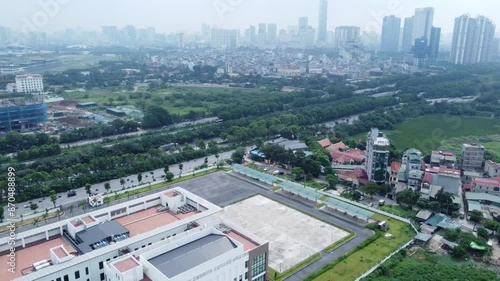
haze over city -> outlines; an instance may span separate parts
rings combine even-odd
[[[260,22],[275,23],[281,28],[297,24],[297,18],[308,15],[311,26],[316,26],[318,19],[318,1],[298,0],[194,0],[187,2],[183,0],[170,0],[122,1],[116,0],[104,1],[92,0],[86,1],[64,0],[26,0],[21,6],[15,1],[3,1],[2,10],[7,11],[0,19],[0,25],[20,30],[27,19],[36,22],[35,15],[46,5],[58,3],[56,11],[47,23],[37,27],[44,32],[60,31],[66,28],[80,28],[86,30],[99,30],[105,25],[146,27],[153,26],[159,32],[199,32],[201,23],[213,24],[223,28],[242,29]],[[353,0],[351,1],[329,1],[328,14],[328,29],[333,31],[336,26],[347,25],[361,26],[362,31],[374,30],[380,33],[383,16],[391,14],[404,18],[412,15],[416,8],[430,6],[435,8],[434,25],[442,27],[444,33],[452,32],[454,18],[463,14],[482,15],[500,23],[500,2],[493,0],[463,1],[445,0],[441,1],[423,0]]]

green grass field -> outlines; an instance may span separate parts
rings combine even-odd
[[[329,281],[333,280],[338,281],[351,281],[356,279],[399,247],[414,237],[415,233],[409,225],[399,221],[377,214],[375,214],[371,219],[378,220],[384,220],[388,222],[390,226],[389,232],[393,235],[391,239],[387,239],[383,235],[370,244],[348,256],[345,260],[337,264],[332,268],[321,275],[314,279],[314,281]]]
[[[64,93],[63,98],[70,100],[76,100],[80,102],[95,102],[101,105],[110,106],[133,105],[140,108],[144,105],[151,104],[159,105],[166,109],[172,114],[185,115],[192,111],[210,113],[212,109],[220,105],[221,102],[201,100],[197,100],[194,98],[184,96],[180,97],[171,97],[176,93],[181,94],[205,95],[230,94],[239,95],[251,95],[262,90],[258,89],[212,88],[193,87],[171,87],[171,88],[154,91],[144,91],[144,87],[138,90],[142,92],[142,97],[136,95],[140,93],[134,93],[133,90],[125,90],[120,88],[103,90],[92,90]]]
[[[396,126],[395,130],[389,131],[384,131],[394,145],[399,149],[404,149],[413,147],[418,149],[425,153],[439,149],[443,141],[454,137],[475,136],[483,136],[492,135],[500,131],[500,119],[465,116],[439,115],[429,115],[409,120]],[[361,139],[366,140],[366,133],[362,133],[351,138],[355,140]]]

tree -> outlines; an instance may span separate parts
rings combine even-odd
[[[86,193],[90,196],[92,195],[91,185],[90,183],[86,183],[85,186]]]
[[[445,192],[442,187],[436,194],[435,199],[439,202],[440,206],[440,211],[444,208],[446,207],[446,211],[447,213],[449,212],[449,208],[453,203],[454,195],[448,192]]]
[[[166,180],[169,182],[173,180],[174,176],[174,175],[173,173],[168,171],[165,176]]]
[[[143,122],[142,124],[144,128],[157,128],[173,124],[173,120],[172,117],[168,111],[164,108],[156,105],[153,105],[148,107],[144,113]]]
[[[203,139],[200,139],[197,143],[198,148],[201,150],[205,150],[207,146],[206,145],[206,144]]]
[[[472,210],[474,211],[470,212],[470,220],[476,223],[480,223],[483,219],[483,213],[481,211],[477,210]]]
[[[33,222],[32,225],[36,227],[37,227],[39,222],[40,222],[39,219],[39,217],[36,217]]]
[[[2,223],[4,219],[4,208],[2,207],[0,207],[0,223]]]
[[[106,189],[106,193],[109,193],[109,191],[111,188],[111,186],[109,182],[106,182],[104,185],[105,191]]]
[[[72,203],[69,207],[70,214],[72,215],[73,214],[73,210],[75,206],[74,206]]]
[[[303,179],[304,175],[305,175],[304,170],[300,167],[295,167],[293,168],[292,169],[292,174],[295,175],[295,180],[299,180]]]
[[[440,206],[439,202],[435,201],[433,201],[428,204],[428,208],[432,211],[438,213],[440,213]]]
[[[241,147],[238,147],[235,151],[231,156],[231,160],[235,163],[237,164],[241,164],[243,161],[245,154],[245,148]]]
[[[85,213],[85,211],[87,206],[87,202],[85,200],[81,200],[79,203],[79,208],[80,206]]]
[[[50,193],[50,199],[54,206],[54,208],[56,207],[57,195],[54,190],[51,190]]]
[[[483,227],[479,227],[478,226],[477,231],[478,236],[483,238],[487,241],[489,237],[489,234],[487,229]]]
[[[124,180],[126,179],[121,178],[120,181],[121,186],[122,184],[122,189],[124,189],[124,185],[126,181]]]
[[[405,204],[409,205],[410,209],[413,209],[413,207],[418,201],[420,197],[420,193],[412,190],[413,189],[407,189],[405,190],[400,192],[396,194],[396,199],[397,203],[401,205],[402,203]]]
[[[31,203],[30,205],[30,209],[36,213],[36,210],[40,207],[35,203]]]
[[[179,170],[180,170],[179,177],[182,175],[183,165],[181,162],[178,166]]]
[[[169,172],[169,165],[167,165],[164,167],[164,171],[165,175]]]
[[[428,208],[429,202],[426,200],[422,198],[420,198],[417,202],[416,206],[419,208],[424,209]]]
[[[326,176],[326,179],[328,183],[328,189],[336,189],[336,186],[339,182],[338,178],[335,176],[330,174]]]
[[[371,182],[367,184],[366,188],[366,192],[372,199],[373,197],[373,195],[377,193],[379,191],[380,187],[375,183]]]
[[[143,177],[141,173],[140,172],[137,176],[138,183],[140,184],[142,181]]]
[[[45,212],[42,216],[43,220],[44,219],[46,225],[47,223],[48,214],[48,210],[46,207]]]

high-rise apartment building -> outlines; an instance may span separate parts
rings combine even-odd
[[[339,48],[349,42],[354,42],[359,41],[360,37],[360,28],[355,26],[340,26],[336,28],[335,33],[335,42],[336,48]]]
[[[261,47],[265,46],[266,45],[267,37],[267,24],[263,23],[260,23],[258,26],[257,41],[257,45]]]
[[[327,28],[328,8],[328,0],[320,0],[319,7],[319,12],[318,33],[318,42],[326,42],[327,34]]]
[[[431,32],[430,40],[429,45],[429,57],[433,58],[437,58],[439,53],[440,40],[441,36],[441,28],[437,27],[432,27]]]
[[[450,57],[450,63],[459,64],[466,64],[485,63],[490,61],[493,51],[495,28],[495,24],[490,20],[482,16],[478,16],[477,18],[472,18],[468,15],[464,15],[455,19],[452,45]]]
[[[369,181],[377,183],[383,183],[387,180],[385,176],[388,164],[389,157],[389,153],[390,141],[385,137],[384,137],[383,133],[376,128],[372,128],[367,137],[365,168]]]
[[[211,47],[214,48],[237,48],[239,45],[239,30],[217,29],[215,29],[215,28],[211,30]]]
[[[269,23],[267,26],[267,37],[266,35],[267,40],[267,44],[274,45],[276,45],[278,40],[277,33],[278,32],[277,28],[277,24],[273,23]]]
[[[414,43],[416,39],[425,38],[430,43],[431,30],[433,25],[434,8],[430,7],[425,7],[427,8],[422,8],[416,9],[413,17],[414,21],[413,24],[412,39],[412,43]]]
[[[414,21],[414,17],[407,17],[409,18],[405,18],[404,22],[403,33],[402,43],[402,47],[401,49],[403,53],[409,53],[414,42],[413,40],[412,42],[413,27]]]
[[[381,41],[381,45],[380,50],[383,52],[398,52],[399,48],[399,42],[401,27],[401,18],[396,17],[392,15],[393,16],[388,16],[384,17],[383,22]]]

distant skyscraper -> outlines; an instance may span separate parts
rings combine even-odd
[[[305,30],[307,29],[309,25],[308,24],[308,17],[300,17],[299,20],[299,31],[301,30]]]
[[[494,41],[493,49],[492,50],[492,54],[499,54],[500,48],[500,38],[495,38]]]
[[[104,38],[106,41],[111,43],[116,42],[119,40],[119,36],[117,27],[115,26],[103,26],[102,29],[102,31]]]
[[[336,28],[335,33],[335,42],[336,48],[338,48],[345,44],[345,43],[355,41],[359,41],[360,35],[360,27],[352,26],[340,26]]]
[[[414,43],[415,39],[419,39],[423,37],[430,43],[430,39],[431,31],[433,24],[434,8],[429,7],[425,8],[420,8],[415,10],[412,37],[412,43]]]
[[[421,38],[415,40],[415,41],[412,47],[412,52],[415,58],[420,59],[426,59],[429,52],[428,43],[426,38],[425,37],[421,37]]]
[[[267,36],[267,24],[263,23],[260,23],[258,26],[257,43],[260,47],[264,46],[266,44]]]
[[[380,50],[383,52],[398,52],[400,34],[401,26],[401,18],[396,17],[392,15],[390,16],[384,17],[382,31],[381,42],[381,46]]]
[[[251,27],[250,25],[250,36],[249,41],[251,45],[255,45],[256,43],[256,27],[252,25]]]
[[[201,29],[202,36],[203,40],[208,41],[212,40],[211,39],[211,29],[210,25],[206,24],[202,24]]]
[[[402,46],[402,52],[404,53],[408,53],[411,51],[411,47],[413,43],[412,40],[414,17],[407,17],[409,18],[405,18],[403,31]]]
[[[326,42],[327,32],[327,27],[328,7],[328,0],[320,0],[319,7],[319,13],[318,34],[318,42]]]
[[[437,27],[432,27],[429,45],[429,57],[433,58],[437,58],[438,57],[439,49],[441,34],[441,28]]]
[[[6,46],[7,44],[7,31],[5,27],[1,26],[0,27],[0,46]]]
[[[277,26],[275,23],[271,23],[267,25],[267,43],[273,45],[277,44],[277,35],[278,29],[277,31]]]
[[[148,39],[149,43],[154,43],[156,40],[156,31],[155,27],[148,27],[147,30]]]
[[[482,16],[476,18],[472,18],[468,15],[464,15],[455,19],[455,23],[450,58],[450,63],[459,64],[464,64],[485,63],[490,61],[493,50],[495,27],[494,23],[490,20]]]
[[[128,25],[123,28],[123,32],[125,37],[125,40],[131,42],[135,42],[137,38],[136,29],[135,27],[131,25]]]
[[[217,29],[212,29],[211,32],[211,46],[214,48],[235,48],[239,46],[239,30]]]

